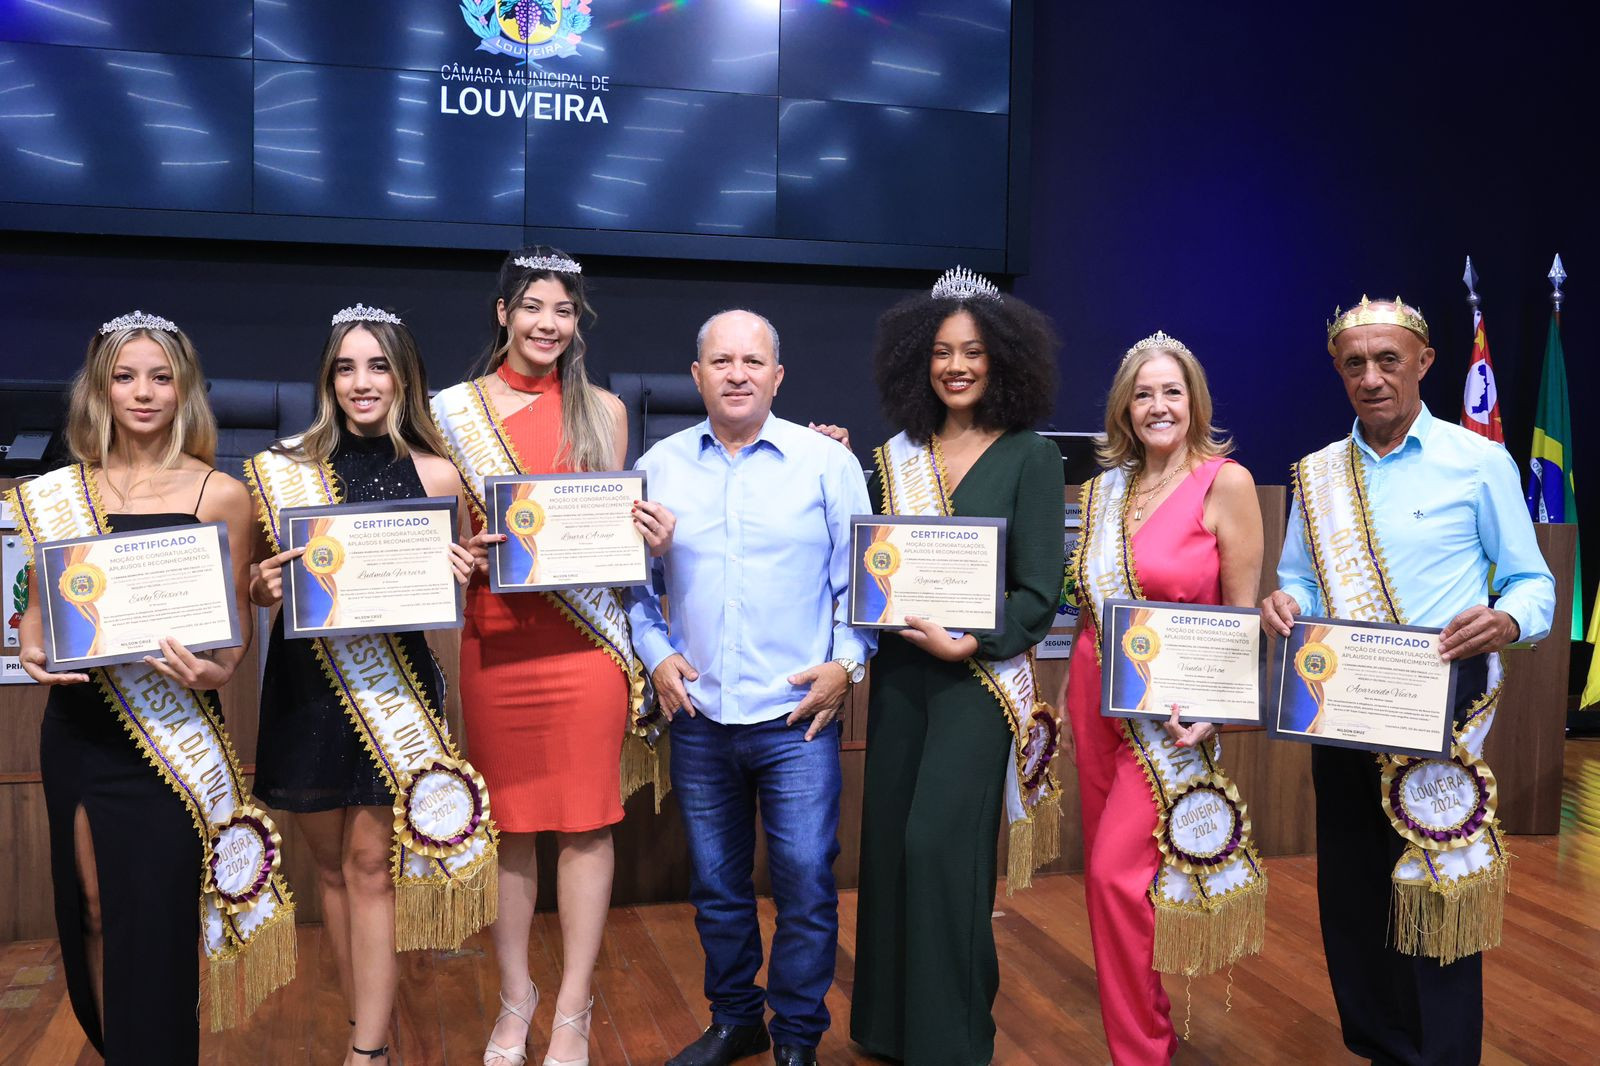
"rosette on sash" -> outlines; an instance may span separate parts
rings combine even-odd
[[[616,664],[628,682],[630,718],[620,757],[621,798],[624,802],[646,784],[654,787],[656,813],[671,783],[665,766],[668,755],[665,719],[648,688],[648,678],[633,650],[627,612],[616,588],[592,588],[542,592],[574,626]],[[439,392],[431,402],[432,414],[449,447],[474,512],[484,525],[488,525],[484,478],[525,473],[526,467],[484,388],[488,377],[461,383]]]
[[[190,690],[141,663],[96,667],[87,671],[112,711],[153,768],[186,804],[203,844],[201,924],[208,971],[203,996],[209,1000],[210,1028],[215,1031],[241,1024],[273,991],[293,980],[296,966],[294,903],[280,872],[281,840],[269,816],[251,803],[214,694]],[[110,533],[93,472],[81,464],[54,471],[8,492],[30,562],[35,543]]]
[[[1060,787],[1050,767],[1059,746],[1059,725],[1054,707],[1037,696],[1032,651],[1002,661],[968,658],[966,665],[1000,705],[1014,738],[1013,758],[1008,761],[1005,795],[1009,830],[1007,891],[1029,887],[1035,870],[1060,856]],[[884,514],[943,516],[953,515],[936,440],[925,446],[916,445],[903,431],[874,451],[882,489],[882,506]]]
[[[1153,966],[1159,971],[1193,976],[1211,973],[1261,949],[1264,936],[1267,879],[1251,839],[1248,809],[1220,766],[1220,738],[1211,751],[1178,747],[1157,719],[1127,719],[1122,722],[1123,733],[1150,785],[1159,818],[1155,834],[1163,862],[1149,890],[1156,914]],[[1144,599],[1126,530],[1130,498],[1125,471],[1113,468],[1086,483],[1082,505],[1084,522],[1072,567],[1080,601],[1090,613],[1097,637],[1101,631],[1101,609],[1105,598]]]
[[[1377,755],[1382,771],[1380,800],[1394,830],[1409,843],[1393,871],[1395,948],[1403,953],[1440,959],[1441,965],[1500,944],[1510,861],[1496,818],[1497,791],[1494,778],[1481,754],[1493,722],[1502,686],[1498,654],[1489,656],[1489,689],[1456,726],[1450,758]],[[1363,463],[1352,436],[1305,457],[1292,469],[1293,489],[1300,504],[1308,548],[1327,613],[1333,617],[1404,624],[1404,613],[1390,577],[1379,537],[1371,519]]]
[[[484,780],[461,758],[400,643],[389,633],[312,638],[317,660],[360,740],[393,792],[395,841],[391,866],[396,888],[396,945],[399,950],[453,949],[497,917],[497,840]],[[326,462],[312,465],[269,449],[249,459],[244,467],[271,550],[283,551],[282,508],[342,503],[336,477]]]

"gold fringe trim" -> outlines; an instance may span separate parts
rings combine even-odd
[[[1456,883],[1436,886],[1430,882],[1395,882],[1393,896],[1395,949],[1404,954],[1434,958],[1444,965],[1500,945],[1509,876],[1509,864],[1504,857],[1477,875]]]
[[[663,798],[670,790],[670,770],[669,739],[663,731],[654,749],[642,737],[629,733],[624,738],[620,760],[620,783],[621,801],[625,805],[636,792],[647,786],[652,786],[654,791],[654,810],[659,816]]]
[[[498,916],[498,864],[495,851],[492,847],[464,877],[406,878],[397,880],[395,937],[397,951],[457,949],[467,938],[495,921]]]
[[[1241,958],[1261,952],[1266,924],[1267,880],[1261,874],[1240,890],[1201,906],[1181,907],[1156,902],[1153,968],[1162,973],[1203,976],[1231,966]]]
[[[284,893],[272,917],[252,934],[246,942],[208,959],[207,980],[203,988],[203,999],[209,999],[210,1028],[213,1033],[235,1027],[245,1022],[269,995],[293,980],[296,970],[296,934],[294,902]]]
[[[1033,872],[1059,858],[1061,853],[1061,819],[1059,791],[1052,791],[1024,818],[1010,823],[1007,874],[1007,896],[1012,895],[1016,889],[1031,887]]]

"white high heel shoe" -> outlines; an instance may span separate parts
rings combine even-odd
[[[538,990],[535,985],[520,1004],[513,1004],[505,1000],[503,994],[499,996],[502,1008],[495,1020],[495,1025],[505,1017],[514,1016],[524,1021],[528,1028],[528,1034],[519,1048],[506,1048],[495,1043],[492,1038],[493,1028],[491,1028],[491,1038],[487,1041],[483,1060],[484,1066],[495,1066],[490,1057],[497,1056],[510,1066],[524,1066],[527,1061],[526,1045],[531,1033],[532,1018],[538,1003]]]
[[[564,1026],[569,1026],[580,1032],[584,1039],[586,1046],[589,1038],[591,1017],[594,1000],[591,996],[586,1007],[575,1015],[567,1016],[557,1007],[555,1011],[555,1023],[552,1027],[551,1035]],[[543,1062],[543,1066],[588,1066],[589,1058],[587,1054],[582,1058],[574,1060],[557,1060],[547,1054]]]

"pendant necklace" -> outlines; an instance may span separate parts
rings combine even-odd
[[[1140,503],[1135,509],[1133,516],[1135,522],[1142,521],[1144,516],[1144,507],[1151,497],[1162,489],[1181,473],[1187,472],[1188,466],[1188,457],[1176,468],[1170,472],[1154,486],[1148,490],[1136,491],[1132,494],[1136,500],[1142,496],[1146,503]]]

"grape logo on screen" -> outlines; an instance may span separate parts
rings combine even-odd
[[[526,62],[551,58],[565,58],[575,55],[582,36],[591,26],[590,0],[460,0],[459,8],[467,24],[480,39],[476,50],[514,58]]]

